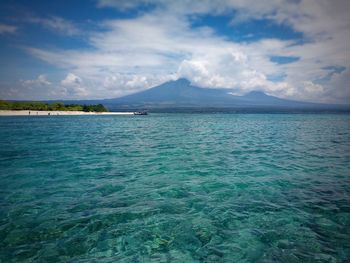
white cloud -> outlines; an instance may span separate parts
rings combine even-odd
[[[47,18],[44,18],[31,16],[25,19],[26,21],[31,23],[38,24],[54,32],[69,36],[72,36],[81,34],[81,32],[76,26],[76,25],[69,21],[60,17],[56,16],[51,16]]]
[[[85,97],[89,94],[88,93],[81,78],[78,76],[72,73],[68,73],[66,77],[61,81],[62,91],[67,97],[72,98],[78,98]]]
[[[350,76],[350,68],[347,68],[347,69],[339,74],[334,74],[331,80],[329,85],[331,86],[338,87],[343,87],[343,89],[329,89],[325,92],[325,96],[330,98],[334,100],[334,102],[339,101],[347,101],[350,97],[350,82],[349,84]]]
[[[100,7],[113,7],[121,10],[125,10],[134,8],[140,5],[142,3],[139,1],[133,1],[115,0],[101,0],[97,2],[97,5]]]
[[[70,74],[67,74],[66,78],[61,81],[61,85],[63,86],[67,86],[80,85],[82,84],[82,79],[74,74],[72,73],[68,73]]]
[[[177,75],[175,74],[164,75],[160,76],[156,75],[148,75],[126,74],[112,74],[105,77],[102,86],[103,90],[101,92],[104,98],[117,97],[128,94],[137,92],[143,90],[148,87],[152,87],[164,83],[164,82],[177,79]]]
[[[17,31],[17,27],[12,25],[2,24],[0,24],[0,34],[4,34],[8,33],[9,34],[15,33]]]
[[[344,0],[329,1],[321,0],[282,1],[278,0],[256,2],[239,0],[231,1],[208,0],[198,1],[181,0],[177,1],[127,1],[99,0],[99,7],[114,7],[122,10],[134,8],[141,4],[156,7],[152,11],[134,18],[109,20],[100,25],[104,30],[100,32],[90,32],[89,44],[92,48],[85,50],[55,50],[32,48],[26,48],[33,55],[49,63],[73,72],[78,75],[67,75],[66,82],[73,81],[76,91],[67,92],[67,95],[101,97],[119,96],[147,88],[166,80],[178,77],[186,77],[193,83],[202,87],[229,88],[241,93],[257,89],[265,91],[271,94],[289,98],[319,101],[350,101],[348,70],[331,76],[329,81],[321,84],[316,81],[323,78],[328,74],[323,68],[336,65],[350,69],[350,54],[348,44],[350,40],[350,21],[348,17],[349,2]],[[192,15],[205,14],[232,14],[232,9],[238,13],[232,19],[232,27],[249,19],[269,19],[275,23],[287,25],[304,34],[306,43],[298,43],[276,39],[265,39],[249,43],[237,43],[225,37],[217,35],[213,29],[208,27],[191,27],[191,19],[196,19]],[[286,56],[294,56],[300,59],[294,63],[279,65],[270,61],[271,55]],[[286,75],[285,79],[278,82],[270,81],[268,75]]]
[[[61,98],[59,91],[56,86],[53,82],[49,80],[45,74],[40,74],[34,79],[21,80],[17,83],[13,84],[14,83],[1,83],[0,87],[5,87],[4,91],[0,89],[0,95],[3,94],[4,98],[15,99],[27,100],[48,99],[57,98]],[[7,90],[7,92],[3,92]]]
[[[52,83],[49,81],[48,80],[46,75],[42,74],[35,79],[29,80],[27,80],[21,81],[22,85],[25,86],[33,88],[34,87],[50,86]]]

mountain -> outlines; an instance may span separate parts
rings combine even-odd
[[[240,99],[248,102],[249,105],[254,106],[260,106],[258,105],[265,106],[270,106],[289,107],[316,107],[322,104],[320,104],[307,102],[303,102],[291,100],[283,99],[276,97],[268,95],[261,91],[252,91],[242,96],[239,96]]]
[[[208,89],[192,86],[188,80],[184,79],[179,79],[179,80],[167,82],[155,87],[138,93],[114,99],[106,100],[105,103],[109,103],[117,105],[133,106],[172,107],[188,107],[222,105],[230,106],[234,100],[233,96],[227,94],[227,90],[219,89]]]
[[[317,108],[324,104],[301,102],[283,99],[268,95],[260,91],[253,91],[243,96],[237,96],[230,94],[228,89],[217,89],[201,88],[194,86],[186,79],[179,79],[175,81],[170,81],[144,91],[118,98],[105,100],[101,102],[111,110],[130,109],[164,109],[215,108],[237,108],[241,109],[254,108],[286,108],[290,109],[309,108]]]

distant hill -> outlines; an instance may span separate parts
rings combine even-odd
[[[295,101],[283,99],[268,95],[260,91],[254,91],[242,96],[237,96],[230,94],[228,89],[217,89],[201,88],[194,86],[186,79],[179,79],[175,81],[170,81],[144,91],[118,98],[112,99],[105,99],[102,103],[111,110],[136,109],[150,109],[154,110],[169,109],[251,109],[319,109],[334,108],[334,105],[329,105],[313,103]]]

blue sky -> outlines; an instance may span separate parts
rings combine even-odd
[[[0,2],[0,99],[81,99],[117,97],[143,90],[170,80],[186,78],[195,86],[211,88],[226,88],[234,94],[243,94],[253,90],[260,90],[272,95],[292,99],[321,102],[350,103],[350,52],[349,48],[350,36],[349,1],[343,0],[285,0],[257,1],[227,0],[178,1],[156,0],[152,1],[146,0],[123,1],[119,0],[61,1],[5,1]]]

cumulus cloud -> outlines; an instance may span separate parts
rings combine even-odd
[[[137,92],[143,90],[148,87],[152,87],[163,83],[171,80],[175,80],[179,77],[175,74],[163,75],[160,76],[156,75],[149,75],[127,74],[112,74],[105,77],[103,83],[101,93],[104,98],[108,98],[112,96],[117,97]]]
[[[86,50],[57,50],[30,48],[25,49],[31,54],[49,63],[77,74],[67,75],[65,82],[76,82],[69,87],[75,87],[76,91],[67,92],[67,94],[96,96],[110,92],[114,95],[119,96],[148,88],[163,81],[179,77],[187,77],[192,83],[203,87],[232,89],[239,93],[243,93],[253,90],[262,90],[274,95],[297,99],[319,101],[350,101],[348,89],[349,75],[347,70],[337,74],[330,74],[324,68],[332,66],[338,66],[346,69],[350,68],[350,58],[348,44],[350,40],[350,21],[348,17],[349,1],[343,0],[328,1],[324,0],[309,0],[291,1],[277,0],[267,1],[215,0],[191,1],[187,0],[171,1],[160,0],[154,1],[127,1],[99,0],[97,6],[117,8],[123,10],[137,8],[140,4],[152,7],[148,13],[142,13],[133,18],[106,20],[100,25],[104,30],[100,32],[90,32],[88,43],[93,48]],[[192,26],[193,17],[208,14],[232,16],[231,23],[232,27],[249,20],[266,19],[271,22],[288,26],[304,35],[304,42],[276,39],[264,39],[247,43],[238,43],[224,36],[219,35],[214,29],[207,26]],[[287,56],[301,58],[297,61],[281,65],[270,60],[270,56]],[[284,79],[279,81],[271,81],[268,76],[284,75]],[[317,83],[321,79],[327,80],[322,83]]]
[[[85,97],[89,94],[88,93],[81,78],[78,76],[72,73],[68,73],[66,77],[61,81],[62,90],[64,94],[68,97],[73,98]]]
[[[45,74],[41,74],[33,79],[21,80],[17,83],[0,83],[0,94],[5,98],[27,100],[49,99],[58,98],[62,98],[62,97],[57,86],[54,82],[49,80]]]
[[[40,74],[37,78],[33,79],[25,80],[20,80],[20,86],[12,86],[11,93],[6,96],[13,97],[17,97],[21,99],[72,99],[85,98],[89,94],[87,90],[83,80],[78,76],[72,73],[68,73],[65,78],[58,82],[54,81],[50,81],[45,74]]]
[[[35,79],[29,80],[25,80],[21,81],[22,85],[24,86],[33,88],[38,87],[50,86],[52,83],[48,80],[46,75],[45,74],[41,74]]]
[[[74,74],[72,73],[68,73],[70,74],[67,74],[66,78],[61,81],[62,86],[68,86],[81,85],[82,83],[82,79]]]
[[[4,24],[0,24],[0,34],[11,34],[16,32],[17,31],[17,27],[12,25]]]

